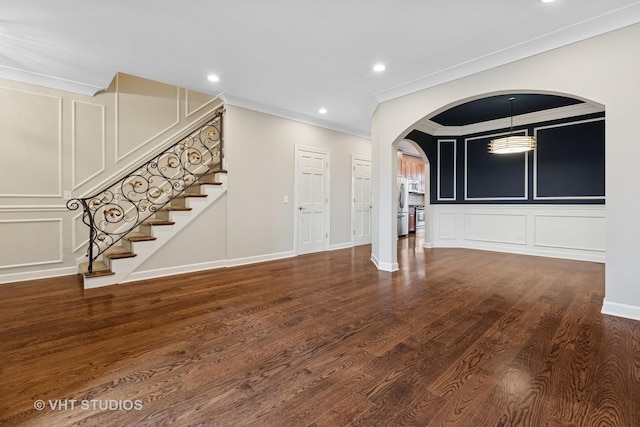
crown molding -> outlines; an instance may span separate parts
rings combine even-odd
[[[222,93],[217,97],[223,100],[226,104],[282,118],[343,133],[367,139],[371,138],[370,130],[358,129],[315,118],[311,116],[259,103],[224,93]]]
[[[11,80],[34,85],[46,87],[65,91],[89,96],[93,96],[97,93],[105,89],[105,87],[97,86],[91,84],[69,80],[52,76],[11,67],[0,65],[0,78]]]
[[[416,92],[491,69],[564,46],[629,26],[640,22],[640,1],[635,3],[541,36],[508,47],[438,71],[375,93],[368,110],[371,115],[375,113],[378,104]]]

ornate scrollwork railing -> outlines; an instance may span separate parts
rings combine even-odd
[[[88,271],[92,274],[94,261],[106,250],[118,242],[126,235],[179,195],[205,175],[215,170],[222,169],[223,151],[223,107],[215,112],[213,118],[175,144],[129,174],[108,186],[104,190],[87,197],[70,199],[67,203],[67,209],[74,210],[83,209],[83,221],[89,228],[89,240],[87,254],[89,260]]]

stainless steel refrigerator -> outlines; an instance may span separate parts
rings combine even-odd
[[[399,177],[398,180],[398,201],[397,206],[398,210],[397,225],[398,236],[404,236],[408,234],[409,208],[408,203],[409,191],[408,184],[405,178]]]

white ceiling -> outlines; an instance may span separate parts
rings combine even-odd
[[[223,97],[230,103],[364,136],[370,134],[370,116],[380,102],[622,27],[640,22],[640,1],[620,0],[558,0],[547,5],[538,0],[267,0],[1,0],[0,5],[0,77],[88,94],[105,88],[119,71]],[[376,62],[384,62],[388,70],[378,75],[371,70]],[[208,82],[207,75],[215,72],[221,78],[218,83]],[[317,111],[324,106],[329,112],[323,116]]]

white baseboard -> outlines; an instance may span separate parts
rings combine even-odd
[[[137,271],[130,274],[126,280],[121,283],[126,283],[169,276],[181,274],[191,273],[199,271],[221,268],[226,267],[226,261],[222,260],[223,261],[216,261],[194,264],[172,267],[143,271]]]
[[[250,264],[281,259],[295,257],[295,251],[287,251],[283,252],[277,253],[241,258],[227,260],[227,267],[236,266]]]
[[[610,302],[605,299],[602,308],[601,313],[603,314],[626,318],[640,321],[640,307],[619,303]]]
[[[345,242],[347,243],[336,244],[330,245],[329,249],[330,251],[343,249],[355,247],[354,246],[352,242]]]
[[[476,242],[466,241],[445,241],[441,240],[428,247],[430,248],[457,248],[481,250],[505,253],[510,253],[523,255],[538,256],[601,263],[605,263],[605,254],[602,252],[590,252],[586,251],[576,252],[557,250],[540,249],[536,247],[519,246],[515,245],[504,246],[499,244],[484,244]],[[427,248],[426,244],[424,247]]]
[[[77,274],[79,271],[77,267],[73,266],[71,267],[67,267],[55,269],[34,271],[35,272],[28,272],[8,274],[0,275],[0,284],[42,279],[57,277],[61,276]]]
[[[372,252],[371,256],[371,260],[374,264],[378,270],[391,272],[398,271],[399,269],[398,263],[383,263],[378,260]]]

